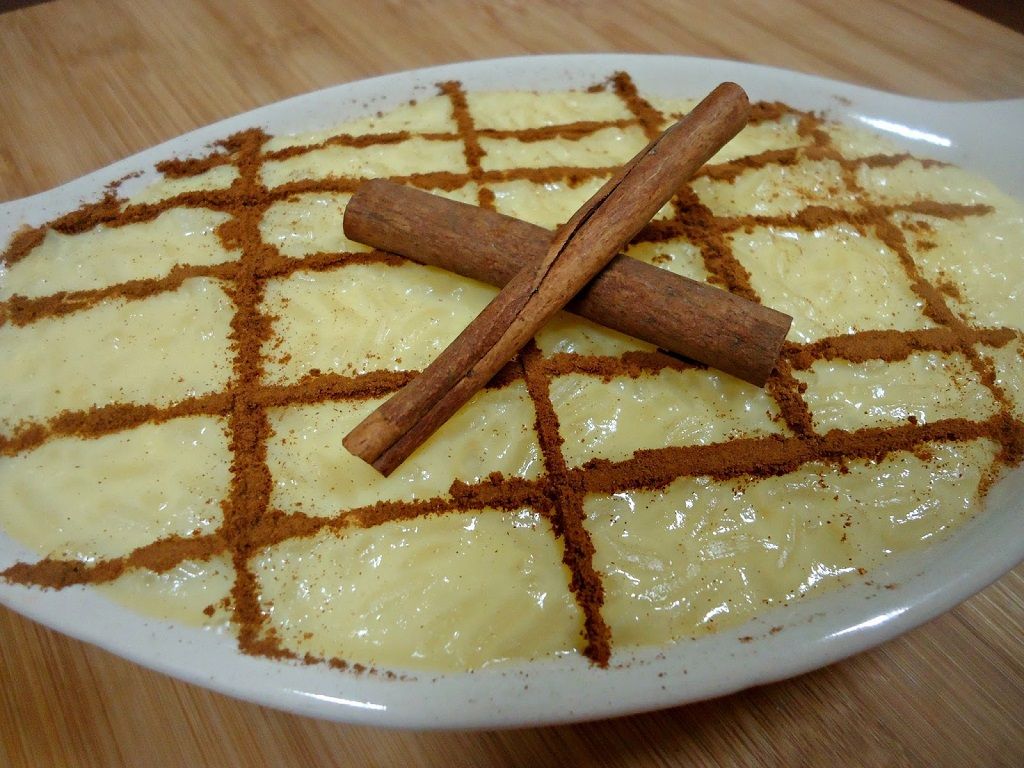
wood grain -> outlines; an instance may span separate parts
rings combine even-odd
[[[1024,97],[1024,36],[942,0],[863,0],[857,3],[721,0],[717,2],[428,2],[195,2],[58,0],[0,13],[0,201],[38,192],[217,119],[316,88],[376,74],[458,60],[533,53],[600,51],[655,52],[734,58],[827,76],[910,95],[951,100]],[[799,678],[702,704],[593,724],[509,732],[451,733],[394,732],[326,723],[267,710],[172,680],[40,627],[6,610],[0,611],[0,766],[558,765],[647,766],[702,765],[1024,765],[1024,568],[1020,568],[952,612],[874,651]]]

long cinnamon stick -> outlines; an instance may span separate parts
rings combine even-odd
[[[793,317],[726,291],[619,254],[564,308],[592,321],[713,367],[761,387],[773,369]],[[508,283],[521,267],[539,262],[547,252],[553,233],[534,224],[379,178],[362,184],[346,206],[344,228],[347,238],[500,287]]]
[[[350,432],[343,440],[345,447],[387,476],[475,393],[558,311],[624,247],[697,169],[745,126],[750,107],[743,89],[732,83],[724,83],[617,172],[555,235],[543,260],[520,270],[466,329],[420,374]]]

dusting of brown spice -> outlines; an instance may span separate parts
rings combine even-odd
[[[953,219],[986,215],[991,208],[923,200],[901,205],[878,205],[864,200],[850,211],[814,204],[787,216],[716,217],[687,185],[676,197],[670,219],[651,222],[637,240],[654,241],[685,237],[699,247],[711,282],[752,300],[759,300],[746,268],[732,253],[729,233],[763,226],[817,230],[844,224],[875,235],[896,255],[935,328],[907,331],[868,330],[805,344],[788,343],[767,387],[788,433],[701,446],[675,446],[639,451],[624,461],[594,460],[569,469],[561,452],[562,436],[549,392],[552,378],[571,373],[607,379],[694,368],[696,364],[661,352],[629,352],[615,358],[564,353],[545,358],[532,343],[490,382],[492,388],[523,381],[533,403],[545,474],[534,481],[493,474],[474,484],[456,480],[445,497],[411,501],[385,501],[323,517],[271,506],[272,479],[266,454],[271,432],[266,409],[297,404],[384,396],[404,386],[417,371],[378,371],[351,375],[314,371],[291,385],[264,383],[265,348],[272,339],[272,319],[260,308],[266,281],[301,271],[331,270],[352,263],[403,264],[404,260],[385,253],[319,253],[293,259],[261,241],[259,224],[268,206],[303,192],[353,192],[360,178],[305,179],[268,189],[261,183],[261,165],[332,146],[362,147],[403,142],[415,135],[405,131],[358,136],[339,134],[319,143],[265,152],[266,134],[256,128],[229,136],[204,157],[166,160],[156,167],[167,177],[190,177],[230,164],[239,174],[229,189],[181,193],[159,203],[127,204],[111,188],[100,198],[45,225],[18,231],[0,257],[9,268],[30,255],[50,229],[67,234],[152,220],[171,207],[199,207],[225,212],[232,217],[216,234],[237,259],[213,266],[177,265],[164,276],[37,298],[14,296],[0,304],[0,324],[29,325],[50,317],[73,314],[108,300],[134,301],[176,289],[189,279],[205,277],[221,281],[235,306],[230,335],[234,358],[228,391],[198,395],[166,406],[112,403],[58,415],[42,423],[24,423],[0,439],[0,455],[12,456],[68,434],[89,438],[191,415],[216,416],[227,424],[232,456],[230,492],[222,501],[223,523],[212,533],[157,540],[120,557],[85,563],[51,558],[13,565],[1,575],[10,581],[55,588],[114,580],[133,568],[164,572],[185,561],[228,555],[236,574],[228,605],[242,651],[366,672],[362,665],[290,652],[267,622],[251,560],[263,548],[295,538],[465,510],[533,508],[544,517],[561,544],[572,591],[584,617],[584,653],[597,664],[608,665],[612,636],[603,616],[604,586],[584,520],[584,495],[663,487],[682,476],[705,475],[723,481],[782,475],[810,462],[830,462],[839,467],[854,459],[880,459],[896,450],[927,454],[929,443],[987,438],[998,444],[1000,465],[1016,465],[1024,459],[1024,424],[1014,417],[991,364],[975,350],[978,345],[1001,347],[1021,337],[1014,329],[972,327],[945,303],[960,296],[949,280],[927,281],[917,268],[905,231],[932,231],[925,220],[903,229],[891,221],[896,213]],[[921,351],[964,354],[998,403],[999,413],[982,421],[955,419],[819,434],[803,397],[805,386],[793,375],[820,360],[897,361]],[[539,141],[551,138],[578,139],[604,128],[638,126],[649,136],[657,135],[666,118],[640,95],[628,75],[620,73],[590,90],[612,89],[623,101],[632,118],[511,131],[475,128],[462,85],[451,81],[438,86],[451,103],[456,133],[416,134],[429,141],[462,141],[468,172],[420,173],[393,179],[424,188],[452,190],[476,181],[479,205],[494,209],[495,197],[486,184],[520,179],[577,184],[611,174],[615,168],[548,167],[483,171],[481,137]],[[837,162],[848,190],[858,193],[855,171],[920,161],[903,154],[847,159],[832,145],[821,118],[776,102],[753,105],[752,124],[795,117],[804,144],[706,166],[699,175],[726,184],[753,170],[821,159]]]

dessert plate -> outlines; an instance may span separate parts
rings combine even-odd
[[[596,668],[581,657],[529,662],[466,673],[426,674],[419,671],[397,679],[241,655],[231,634],[185,627],[141,616],[84,587],[53,591],[0,583],[0,603],[48,626],[175,677],[268,706],[327,719],[399,727],[434,728],[507,727],[577,721],[667,707],[727,693],[809,671],[881,643],[945,611],[992,582],[1024,558],[1024,467],[1016,468],[989,492],[986,511],[945,541],[898,558],[873,573],[871,580],[776,610],[733,630],[664,647],[617,652],[609,669]],[[121,189],[127,195],[157,179],[152,166],[162,159],[200,154],[212,142],[242,129],[258,126],[273,134],[316,130],[434,93],[436,82],[459,79],[468,90],[528,89],[549,90],[588,86],[619,70],[628,71],[643,93],[669,97],[696,97],[727,79],[742,84],[753,100],[778,100],[879,132],[915,153],[955,163],[990,178],[1009,193],[1024,199],[1023,151],[1018,138],[1024,125],[1024,100],[978,103],[943,103],[911,99],[797,73],[741,63],[682,57],[629,55],[535,56],[449,65],[340,85],[255,110],[177,138],[46,193],[0,205],[0,243],[23,225],[37,225],[100,195],[105,185],[136,173]],[[0,569],[36,556],[0,533]]]

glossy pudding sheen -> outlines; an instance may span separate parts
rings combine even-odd
[[[687,641],[849,582],[868,580],[886,560],[930,543],[983,511],[985,491],[1006,467],[1019,464],[1024,440],[1024,217],[1021,206],[982,180],[949,166],[900,154],[878,137],[776,104],[756,104],[751,124],[685,187],[629,247],[628,255],[778,308],[796,318],[782,357],[764,390],[566,314],[553,320],[496,379],[387,479],[342,448],[341,437],[438,354],[495,294],[496,289],[347,241],[341,232],[345,204],[362,179],[384,176],[552,228],[566,220],[612,172],[694,103],[642,97],[622,73],[583,93],[466,93],[458,83],[441,84],[436,96],[320,133],[271,137],[256,129],[228,137],[207,156],[161,162],[162,181],[126,199],[117,192],[10,240],[0,280],[0,522],[5,533],[40,556],[4,566],[7,580],[52,589],[87,583],[143,613],[233,633],[245,653],[389,670],[466,670],[507,661],[582,654],[599,664],[625,660],[633,647]]]

